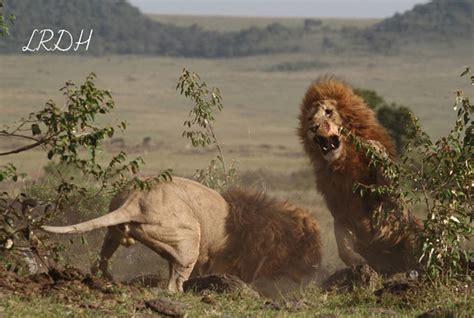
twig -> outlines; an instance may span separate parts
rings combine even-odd
[[[227,176],[227,170],[225,161],[223,151],[220,145],[214,132],[213,125],[209,125],[209,130],[214,140],[215,145],[219,153],[223,167],[223,171],[225,176]]]
[[[0,153],[0,156],[4,156],[12,154],[16,154],[39,146],[43,144],[49,140],[50,138],[48,139],[42,139],[36,142],[26,146],[22,147],[9,151]]]

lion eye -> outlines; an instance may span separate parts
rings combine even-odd
[[[331,117],[331,116],[333,112],[334,111],[330,109],[326,109],[325,112],[326,117]]]

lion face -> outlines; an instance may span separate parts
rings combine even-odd
[[[322,156],[326,161],[331,162],[340,159],[343,154],[343,145],[341,133],[342,125],[342,119],[337,110],[337,101],[330,99],[325,99],[314,102],[307,113],[307,126],[306,136],[310,144],[312,144],[316,150],[321,152]]]

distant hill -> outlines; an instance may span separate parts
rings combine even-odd
[[[433,0],[429,3],[417,5],[411,10],[394,16],[366,28],[346,27],[335,29],[314,19],[301,20],[301,26],[295,25],[290,27],[275,23],[262,27],[253,27],[239,31],[225,32],[206,30],[197,25],[187,26],[178,26],[151,19],[124,0],[4,0],[6,14],[14,13],[17,21],[11,28],[11,37],[0,37],[0,53],[18,53],[27,42],[33,29],[49,28],[55,31],[66,29],[75,36],[79,35],[81,29],[89,30],[94,29],[93,37],[88,54],[139,54],[215,58],[286,52],[305,51],[313,53],[355,49],[385,52],[394,52],[405,44],[416,43],[443,43],[447,40],[452,42],[458,39],[473,40],[473,20],[474,0]]]
[[[421,4],[417,5],[411,10],[403,14],[397,14],[378,23],[368,29],[377,32],[393,32],[398,33],[402,32],[408,34],[418,34],[422,33],[426,34],[449,35],[449,36],[457,34],[461,36],[471,34],[474,22],[473,18],[474,0],[434,0],[426,4]]]
[[[416,5],[413,9],[402,14],[396,14],[392,17],[385,19],[361,32],[362,37],[376,45],[381,46],[389,44],[412,43],[425,42],[433,42],[449,40],[452,41],[460,40],[473,41],[474,32],[473,34],[474,19],[473,15],[474,9],[474,0],[433,0],[429,3]]]
[[[11,36],[6,38],[0,38],[0,52],[6,53],[21,52],[21,47],[27,44],[33,29],[42,29],[47,28],[57,32],[61,29],[65,29],[78,38],[81,29],[89,30],[94,29],[92,41],[88,53],[100,54],[104,53],[117,54],[148,54],[199,57],[226,57],[278,52],[297,51],[297,40],[301,33],[278,24],[273,24],[263,28],[251,28],[237,32],[222,33],[213,31],[206,31],[196,25],[188,27],[180,27],[153,21],[127,2],[122,0],[4,0],[5,14],[13,13],[16,17],[16,21],[10,29]]]

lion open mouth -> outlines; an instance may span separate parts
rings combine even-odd
[[[317,143],[320,147],[324,155],[328,154],[330,152],[339,148],[340,144],[339,136],[336,135],[332,135],[327,137],[321,136],[316,136],[314,139],[315,143]]]

